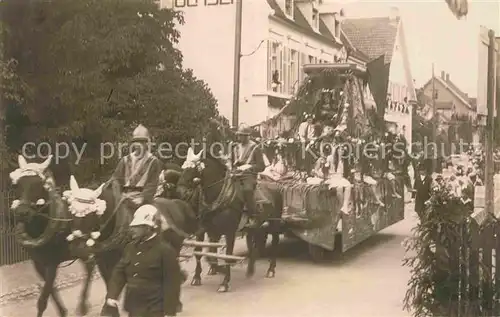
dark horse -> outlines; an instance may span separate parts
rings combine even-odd
[[[81,257],[94,256],[99,270],[107,286],[114,268],[120,259],[124,249],[129,240],[128,226],[130,222],[131,215],[127,209],[123,208],[125,202],[121,195],[120,184],[114,179],[104,184],[96,190],[80,188],[72,176],[71,183],[71,192],[67,194],[70,199],[86,196],[93,205],[99,205],[101,200],[106,202],[104,210],[91,212],[74,219],[72,231],[72,250]],[[162,223],[158,231],[176,250],[179,255],[183,240],[196,230],[196,216],[189,204],[181,200],[156,198],[153,204],[158,210]],[[102,309],[103,316],[109,311],[109,307],[104,305]],[[85,209],[85,203],[80,199],[78,204]],[[183,306],[179,301],[179,312]]]
[[[238,183],[233,178],[230,172],[224,163],[210,154],[201,152],[195,156],[193,149],[189,149],[187,158],[183,166],[183,171],[178,183],[177,190],[183,199],[190,202],[199,215],[199,229],[196,235],[197,241],[203,241],[206,233],[210,242],[218,242],[224,235],[226,242],[226,255],[233,255],[236,234],[241,227],[244,204],[239,192]],[[255,272],[255,263],[257,256],[257,247],[262,239],[271,231],[274,221],[268,221],[270,225],[266,228],[251,229],[246,231],[249,248],[249,261],[247,269],[247,277],[251,277]],[[218,289],[219,292],[228,292],[231,276],[231,260],[227,260],[225,267],[220,267],[217,262],[212,260],[210,266],[209,275],[215,275],[220,272],[224,272],[224,277]],[[261,212],[259,216],[269,220],[274,216],[279,216],[281,211],[273,206],[272,201],[258,204],[268,212]],[[201,257],[196,256],[196,270],[191,285],[196,286],[201,285]],[[269,268],[267,272],[267,277],[274,277],[276,264],[276,253],[274,248],[271,253],[271,259]],[[278,246],[279,234],[277,230],[273,234],[273,247]],[[216,252],[215,248],[211,248],[210,252]],[[201,247],[194,250],[200,251]]]
[[[32,261],[36,271],[44,281],[44,285],[41,291],[37,304],[37,316],[41,317],[46,309],[49,297],[51,294],[60,316],[68,316],[67,310],[64,306],[54,285],[58,267],[62,262],[78,259],[71,255],[66,236],[70,233],[69,228],[70,215],[67,206],[56,189],[54,177],[48,168],[51,161],[51,156],[42,163],[27,163],[23,156],[18,156],[19,169],[11,173],[11,178],[17,190],[19,199],[11,206],[17,222],[16,229],[20,243],[24,246]],[[87,299],[91,281],[95,266],[94,261],[88,258],[82,258],[87,275],[82,290],[77,313],[83,316],[87,314],[89,310]]]

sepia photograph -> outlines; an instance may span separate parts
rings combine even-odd
[[[500,317],[500,199],[500,0],[0,0],[0,317]]]

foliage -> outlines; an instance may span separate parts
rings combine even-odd
[[[405,241],[405,246],[408,254],[404,261],[404,265],[411,268],[411,277],[408,284],[409,288],[404,299],[405,308],[413,311],[415,317],[432,316],[447,316],[451,305],[457,304],[457,282],[460,276],[459,270],[453,270],[454,253],[458,250],[457,244],[462,237],[462,229],[471,212],[470,205],[464,203],[461,197],[447,184],[432,188],[431,197],[424,212],[419,217],[420,221],[413,230],[413,237]]]
[[[7,144],[11,152],[19,151],[26,141],[39,142],[45,141],[73,143],[80,148],[86,143],[84,158],[79,166],[74,166],[74,157],[68,162],[78,178],[84,181],[105,176],[113,170],[116,158],[100,165],[100,145],[104,142],[127,142],[134,127],[140,122],[147,127],[158,142],[168,141],[174,144],[201,136],[206,129],[208,118],[217,116],[216,102],[210,90],[203,81],[197,79],[190,70],[182,70],[182,53],[175,47],[180,35],[174,25],[184,22],[181,14],[170,9],[160,9],[154,0],[123,1],[119,0],[5,0],[2,4],[4,12],[3,21],[11,31],[6,37],[5,44],[6,57],[18,60],[17,72],[20,78],[30,88],[20,96],[24,99],[7,104]]]

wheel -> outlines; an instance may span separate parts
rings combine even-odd
[[[323,248],[312,244],[308,244],[308,250],[312,260],[317,263],[320,263],[325,261],[327,256],[327,250],[326,250]]]

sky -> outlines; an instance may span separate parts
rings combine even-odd
[[[463,91],[473,97],[477,96],[479,36],[480,25],[494,30],[496,37],[500,36],[500,0],[469,0],[469,12],[467,17],[458,20],[449,9],[445,0],[401,0],[397,1],[355,0],[343,0],[341,4],[347,18],[352,17],[387,16],[391,7],[397,7],[403,23],[407,43],[412,74],[418,88],[432,77],[432,66],[434,62],[435,75],[440,76],[442,70],[450,74],[450,79]],[[326,0],[325,2],[339,2],[339,0]]]

